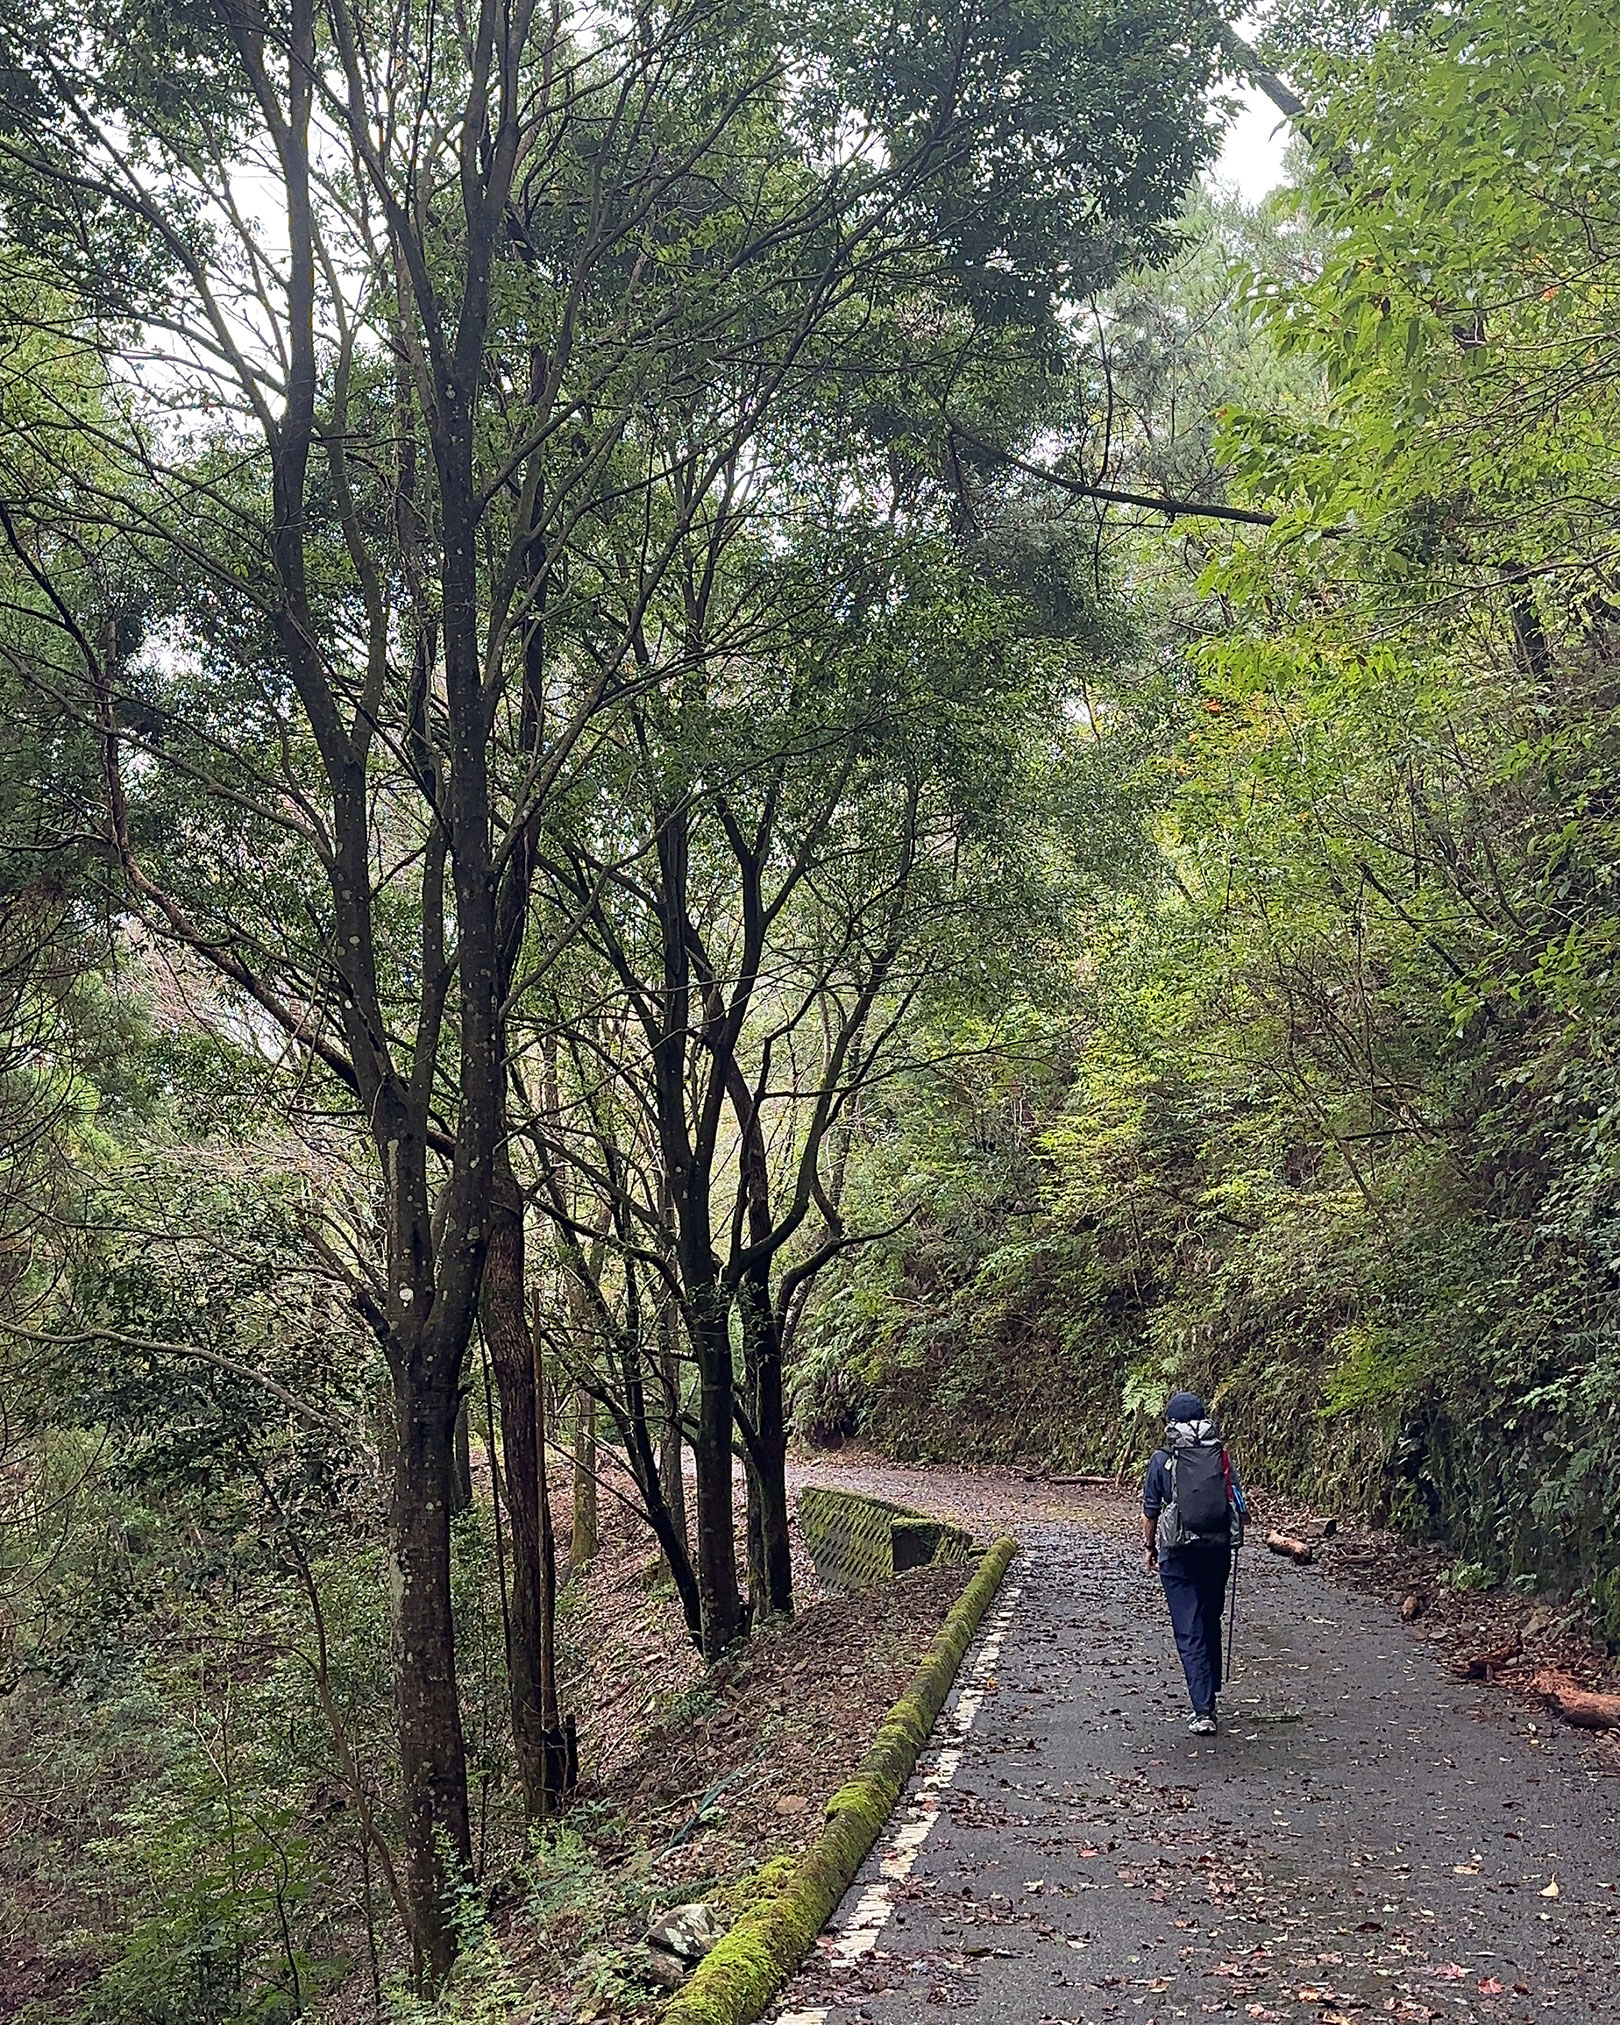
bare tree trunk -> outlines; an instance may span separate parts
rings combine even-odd
[[[737,1577],[732,1470],[733,1385],[728,1296],[718,1280],[711,1233],[711,1179],[722,1086],[712,1082],[697,1134],[689,1131],[686,1051],[691,1030],[693,994],[687,894],[689,842],[686,811],[670,810],[663,819],[658,836],[662,962],[660,1035],[654,1050],[654,1085],[666,1189],[673,1212],[675,1249],[698,1376],[697,1432],[693,1444],[696,1467],[696,1568],[703,1658],[712,1662],[728,1650],[744,1629]]]
[[[555,1534],[550,1505],[547,1457],[547,1404],[543,1368],[537,1336],[531,1335],[533,1350],[533,1395],[535,1404],[540,1552],[540,1709],[544,1729],[549,1733],[557,1727],[558,1710],[555,1669],[555,1621],[556,1565]]]
[[[525,1818],[531,1824],[545,1818],[547,1805],[542,1694],[543,1555],[541,1526],[543,1462],[537,1439],[543,1416],[535,1395],[535,1364],[525,1308],[525,1240],[521,1199],[507,1157],[499,1155],[490,1203],[490,1235],[482,1291],[484,1328],[500,1398],[501,1438],[512,1546],[512,1586],[507,1659],[514,1748]]]
[[[768,1596],[768,1579],[765,1562],[764,1507],[759,1475],[750,1446],[745,1442],[742,1450],[745,1472],[745,1529],[748,1584],[747,1606],[750,1626],[757,1627],[769,1617]]]
[[[794,1607],[791,1554],[790,1511],[785,1472],[787,1432],[783,1398],[781,1365],[779,1357],[757,1372],[754,1388],[755,1441],[754,1457],[761,1509],[762,1550],[765,1575],[765,1593],[771,1615],[791,1615]]]
[[[542,1819],[554,1813],[572,1791],[576,1781],[577,1757],[573,1717],[569,1717],[566,1726],[560,1721],[556,1677],[555,1617],[556,1613],[556,1541],[550,1505],[547,1465],[548,1403],[538,1327],[531,1330],[536,1446],[539,1468],[540,1599],[540,1695],[543,1768],[541,1790]]]
[[[695,1348],[699,1375],[699,1411],[694,1451],[696,1463],[696,1564],[702,1624],[702,1654],[710,1663],[723,1656],[744,1630],[737,1574],[732,1464],[733,1392],[732,1356],[724,1297],[712,1286],[701,1292]]]
[[[660,1373],[665,1402],[658,1452],[658,1472],[661,1489],[674,1531],[690,1552],[690,1538],[687,1513],[681,1409],[684,1376],[676,1342],[676,1319],[673,1302],[666,1302],[659,1324],[663,1345],[660,1354]]]
[[[397,1655],[397,1720],[404,1803],[403,1868],[415,1929],[411,1937],[417,1980],[433,1990],[442,1986],[455,1955],[455,1932],[449,1915],[454,1895],[473,1874],[464,1746],[456,1681],[450,1578],[449,1528],[454,1428],[459,1401],[455,1384],[425,1374],[416,1358],[410,1358],[396,1380],[398,1433],[390,1517]]]
[[[728,1079],[740,1125],[739,1182],[755,1252],[753,1262],[744,1266],[738,1287],[746,1405],[739,1419],[747,1461],[749,1519],[748,1532],[752,1614],[755,1624],[772,1615],[790,1615],[794,1608],[785,1467],[787,1434],[783,1384],[783,1343],[771,1282],[774,1228],[770,1207],[770,1175],[757,1104],[734,1061]]]
[[[750,1427],[745,1440],[748,1467],[750,1579],[755,1622],[769,1615],[791,1615],[793,1608],[790,1521],[785,1471],[787,1436],[781,1339],[771,1300],[768,1265],[755,1279],[752,1275],[743,1288],[744,1357]]]
[[[570,1553],[570,1568],[583,1569],[595,1558],[599,1543],[596,1468],[597,1463],[596,1402],[594,1394],[580,1386],[575,1395],[573,1514]]]
[[[452,1483],[450,1511],[452,1518],[460,1516],[471,1509],[474,1501],[472,1474],[468,1399],[464,1393],[456,1419],[454,1433]]]

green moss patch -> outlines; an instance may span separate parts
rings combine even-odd
[[[886,1823],[950,1689],[967,1648],[1016,1551],[1016,1542],[1005,1536],[994,1544],[942,1625],[907,1690],[889,1711],[853,1778],[827,1800],[823,1830],[780,1887],[767,1895],[718,1943],[663,2012],[663,2025],[753,2025],[808,1953]]]

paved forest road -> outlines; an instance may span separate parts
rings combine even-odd
[[[1194,1739],[1159,1589],[1132,1551],[1129,1506],[1113,1501],[1017,1527],[1023,1545],[905,1799],[813,1959],[776,2008],[784,2020],[924,2021],[961,2009],[987,2025],[1237,2018],[1375,2025],[1375,2021],[1620,2021],[1620,1781],[1599,1771],[1589,1741],[1542,1721],[1533,1741],[1528,1708],[1495,1689],[1458,1684],[1386,1606],[1250,1548],[1240,1563],[1237,1666],[1218,1739]],[[802,1475],[927,1502],[930,1475],[810,1466]],[[966,1473],[949,1472],[957,1510]]]

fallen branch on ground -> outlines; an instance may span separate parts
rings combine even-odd
[[[1266,1534],[1264,1544],[1273,1553],[1292,1560],[1299,1565],[1308,1565],[1315,1561],[1314,1549],[1303,1540],[1277,1532]]]
[[[1510,1643],[1488,1652],[1477,1653],[1461,1659],[1456,1663],[1455,1671],[1463,1678],[1487,1679],[1519,1657],[1522,1649],[1520,1638],[1516,1634]]]
[[[1532,1690],[1572,1726],[1594,1730],[1609,1730],[1620,1728],[1620,1695],[1601,1693],[1583,1689],[1568,1676],[1554,1672],[1540,1672],[1530,1682]]]

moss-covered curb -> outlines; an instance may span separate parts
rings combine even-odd
[[[965,1652],[1016,1551],[1016,1541],[1004,1536],[991,1547],[935,1638],[908,1689],[888,1712],[853,1779],[827,1800],[824,1826],[782,1887],[741,1920],[710,1952],[662,2014],[663,2025],[753,2025],[808,1953],[885,1824],[952,1685]]]

